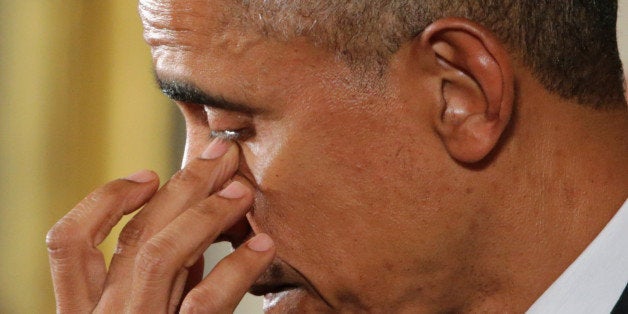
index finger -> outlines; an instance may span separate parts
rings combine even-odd
[[[99,298],[106,276],[105,262],[101,252],[97,248],[122,216],[135,210],[145,203],[155,192],[159,184],[157,175],[149,171],[144,170],[126,178],[113,181],[97,189],[80,202],[67,214],[51,228],[46,237],[50,265],[58,311],[85,311],[93,309]]]
[[[218,235],[232,225],[249,210],[253,196],[252,187],[243,181],[234,180],[221,191],[196,204],[173,220],[170,224],[148,241],[141,250],[136,261],[133,273],[131,300],[132,311],[158,312],[166,307],[168,301],[179,296],[172,296],[173,291],[172,286],[181,269],[187,269],[193,265]]]
[[[187,294],[181,306],[181,313],[232,313],[250,287],[270,265],[276,253],[274,242],[267,234],[259,233],[219,262],[204,280]]]

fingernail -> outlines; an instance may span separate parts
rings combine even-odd
[[[200,157],[203,159],[207,159],[210,160],[219,158],[225,154],[228,150],[231,142],[219,138],[215,138],[208,146],[203,152]]]
[[[155,175],[152,171],[144,169],[130,175],[124,178],[124,179],[135,182],[139,183],[143,183],[152,181],[155,179]]]
[[[237,199],[242,197],[246,195],[248,188],[243,184],[238,181],[232,181],[231,183],[217,194],[218,196],[229,199]]]
[[[261,233],[255,236],[247,242],[247,246],[252,250],[254,251],[261,252],[267,251],[272,248],[273,244],[273,241],[267,234]]]

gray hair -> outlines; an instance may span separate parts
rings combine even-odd
[[[548,90],[568,99],[574,99],[583,104],[594,107],[625,106],[623,91],[623,75],[617,47],[615,31],[617,8],[617,1],[608,0],[594,1],[567,0],[563,1],[543,0],[538,1],[516,0],[468,0],[464,1],[444,0],[392,0],[386,1],[352,0],[328,0],[314,1],[292,0],[240,0],[245,10],[244,20],[265,35],[288,41],[296,37],[307,37],[315,44],[335,52],[338,56],[357,68],[382,70],[390,56],[396,52],[402,44],[420,33],[431,23],[441,18],[451,16],[463,17],[482,24],[494,32],[506,45],[512,55],[521,60]]]

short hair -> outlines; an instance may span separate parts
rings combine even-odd
[[[446,0],[398,0],[382,1],[360,0],[328,0],[312,1],[290,0],[241,0],[245,9],[244,20],[266,35],[286,40],[302,36],[308,38],[318,45],[336,52],[338,56],[359,68],[385,68],[388,60],[400,47],[403,43],[420,34],[429,24],[443,17],[463,17],[481,24],[496,34],[505,44],[510,53],[524,64],[547,90],[566,99],[575,100],[581,104],[597,108],[625,107],[623,75],[616,40],[617,0],[565,0],[561,1],[547,0],[532,1],[524,0],[468,0],[464,1]]]

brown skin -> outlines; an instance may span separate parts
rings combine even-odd
[[[146,201],[153,205],[143,209],[134,224],[167,226],[158,237],[198,239],[193,251],[179,253],[181,261],[169,263],[160,270],[169,274],[160,286],[139,279],[146,256],[133,251],[106,275],[133,277],[115,282],[86,282],[85,278],[67,278],[58,266],[60,259],[50,254],[59,309],[109,305],[166,311],[168,304],[179,300],[182,289],[170,289],[184,265],[189,267],[221,231],[237,243],[248,236],[241,227],[225,232],[247,209],[204,229],[169,222],[174,217],[184,217],[206,194],[216,191],[197,181],[207,180],[213,166],[197,167],[198,157],[208,144],[210,130],[251,129],[255,135],[239,139],[239,179],[252,189],[239,206],[247,206],[246,197],[254,197],[246,219],[254,234],[267,233],[274,241],[274,247],[264,253],[238,248],[252,259],[240,254],[226,261],[183,300],[188,308],[229,311],[272,259],[285,276],[264,275],[257,284],[291,282],[301,286],[280,296],[268,295],[269,312],[339,311],[406,312],[523,312],[579,254],[609,220],[628,195],[627,111],[595,112],[547,93],[488,30],[468,20],[440,19],[394,54],[380,89],[363,89],[345,63],[301,38],[282,43],[238,28],[220,2],[166,1],[141,1],[140,9],[158,77],[190,83],[207,93],[263,110],[259,113],[246,114],[178,102],[188,125],[185,165],[194,180],[173,179],[169,182],[187,182],[185,190],[202,189],[172,213],[154,208],[171,208],[175,198],[164,187],[154,197],[156,182],[138,184],[119,180],[96,192],[96,197],[120,202],[132,195],[139,200],[127,206],[131,211]],[[66,231],[84,230],[85,221],[66,230],[63,223],[51,231],[50,243],[63,248]],[[87,210],[114,211],[113,207],[84,201],[72,212]],[[207,199],[204,204],[224,213],[235,210]],[[91,295],[75,294],[76,281],[90,287]],[[233,290],[215,291],[207,287],[222,286],[221,282],[230,282]],[[156,260],[172,253],[157,245]],[[155,234],[147,231],[141,239],[155,243]],[[213,186],[221,186],[232,172],[227,171]],[[79,217],[96,225],[107,219]],[[67,267],[84,263],[77,254]],[[142,240],[133,246],[140,252],[147,246]],[[185,14],[184,5],[193,9],[194,15]],[[126,305],[120,301],[136,290]],[[188,278],[188,285],[194,286],[199,279]],[[135,189],[110,188],[127,184]],[[71,242],[81,242],[80,232]]]
[[[253,198],[252,187],[245,179],[233,176],[238,164],[238,149],[234,144],[221,142],[217,146],[222,153],[217,159],[196,158],[192,160],[157,192],[158,178],[154,173],[147,171],[111,182],[90,194],[54,226],[47,235],[47,241],[58,312],[84,313],[93,311],[98,313],[147,312],[173,312],[179,305],[184,313],[201,309],[214,312],[231,311],[248,288],[272,261],[275,251],[272,240],[264,235],[259,235],[235,251],[213,270],[207,278],[199,283],[202,272],[202,252],[223,232],[236,223],[249,208]],[[118,246],[108,271],[97,247],[122,215],[130,213],[145,204],[144,208],[127,224],[120,235]],[[186,289],[186,279],[195,281],[194,290]],[[218,193],[221,186],[231,177],[234,181]],[[267,239],[266,245],[260,246],[259,239]],[[213,294],[213,299],[205,299],[205,294]],[[182,299],[184,289],[190,292]]]

